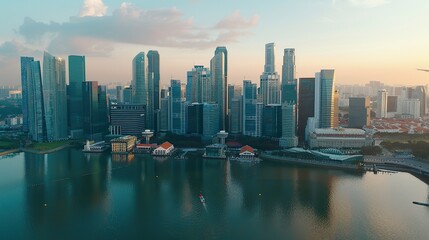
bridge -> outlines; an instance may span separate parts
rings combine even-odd
[[[373,165],[390,170],[403,171],[425,175],[425,176],[429,177],[429,161],[428,163],[416,160],[415,158],[403,158],[392,156],[364,156],[364,163],[369,165]]]

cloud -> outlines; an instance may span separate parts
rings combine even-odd
[[[98,16],[72,17],[69,21],[61,23],[54,22],[46,23],[36,21],[30,18],[26,18],[18,31],[29,44],[49,39],[48,50],[57,54],[68,54],[72,52],[85,54],[106,55],[114,48],[114,43],[120,43],[146,45],[162,47],[189,48],[208,48],[237,41],[242,37],[250,34],[249,29],[256,25],[259,19],[256,15],[248,19],[243,18],[238,11],[221,20],[213,27],[206,27],[196,26],[191,19],[186,19],[181,11],[175,8],[145,10],[128,3],[124,3],[110,15]]]
[[[255,27],[258,24],[259,20],[259,16],[257,15],[253,15],[250,19],[246,19],[242,16],[241,15],[239,11],[235,11],[232,15],[228,16],[217,23],[215,27],[221,29],[239,29]]]
[[[84,5],[80,13],[81,18],[82,17],[89,16],[95,16],[100,17],[105,15],[107,7],[105,5],[102,0],[85,0],[84,3]]]
[[[376,7],[387,4],[390,2],[387,0],[348,0],[352,5],[360,7],[366,7],[371,8]]]

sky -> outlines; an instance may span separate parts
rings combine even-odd
[[[130,0],[126,2],[122,0],[20,0],[0,3],[0,85],[20,85],[20,56],[33,56],[42,62],[43,50],[64,59],[69,55],[86,55],[87,80],[105,83],[129,83],[131,79],[131,61],[140,51],[159,50],[161,62],[161,86],[167,86],[170,79],[179,79],[186,83],[186,74],[195,64],[208,67],[216,46],[226,46],[228,50],[228,82],[241,85],[243,79],[249,79],[257,83],[263,70],[265,44],[271,42],[276,43],[276,70],[281,74],[283,48],[296,48],[297,77],[312,77],[321,69],[336,69],[336,84],[362,84],[376,79],[390,85],[426,85],[429,80],[429,73],[415,70],[421,68],[429,69],[429,0],[423,0],[223,0]]]

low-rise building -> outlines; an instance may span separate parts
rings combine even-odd
[[[86,144],[84,146],[83,152],[96,152],[94,153],[100,152],[104,152],[108,147],[106,145],[105,141],[96,142],[87,140]]]
[[[167,141],[162,144],[157,148],[153,151],[153,155],[160,156],[166,156],[171,155],[174,149],[174,145]]]
[[[242,147],[240,152],[239,155],[240,158],[245,159],[253,160],[255,156],[255,152],[253,148],[247,145],[243,146],[245,147]]]
[[[225,155],[226,150],[226,146],[227,145],[223,144],[215,143],[217,144],[213,144],[206,146],[204,155],[203,156],[203,157],[208,158],[212,158],[225,159],[226,157],[226,153]]]
[[[315,130],[310,134],[309,141],[308,140],[310,149],[325,148],[352,149],[361,148],[365,146],[369,146],[373,145],[373,141],[372,137],[368,135],[365,131],[361,129],[345,128],[320,128]]]
[[[112,153],[127,153],[131,151],[132,151],[136,144],[137,138],[136,136],[132,136],[128,135],[126,136],[125,136],[117,138],[111,140],[111,143]]]

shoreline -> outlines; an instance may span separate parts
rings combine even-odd
[[[46,154],[55,152],[66,148],[71,147],[71,146],[68,142],[67,144],[60,146],[59,147],[47,150],[37,150],[26,148],[20,148],[19,150],[23,152],[25,152],[37,154]]]
[[[5,156],[9,154],[18,152],[21,150],[18,148],[14,149],[11,149],[6,151],[0,152],[0,156]]]

